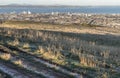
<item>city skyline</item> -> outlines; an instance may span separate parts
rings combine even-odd
[[[109,5],[107,6],[112,5],[120,5],[120,0],[25,0],[27,1],[23,0],[11,0],[13,1],[9,0],[3,0],[5,1],[1,0],[0,1],[0,5],[16,4],[22,4],[22,5],[26,4],[27,6],[27,4],[32,5],[67,5],[82,6],[102,6],[105,5],[103,6],[107,5],[105,6]]]

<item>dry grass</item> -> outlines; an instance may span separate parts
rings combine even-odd
[[[31,46],[27,43],[25,44],[23,44],[23,48],[29,48]]]
[[[9,27],[7,28],[0,28],[0,33],[2,42],[14,42],[11,45],[17,46],[21,48],[20,46],[23,45],[22,47],[25,49],[26,49],[30,48],[32,53],[38,56],[40,56],[56,63],[64,66],[69,67],[74,70],[76,70],[80,72],[84,72],[88,74],[94,74],[93,78],[94,77],[103,74],[103,78],[107,78],[108,77],[108,73],[110,73],[111,77],[115,77],[112,75],[116,75],[113,73],[111,73],[111,69],[114,70],[118,67],[120,66],[120,57],[118,56],[120,53],[120,48],[119,50],[120,44],[120,35],[118,30],[115,32],[112,31],[115,29],[107,29],[110,31],[107,31],[102,28],[78,28],[68,27],[61,27],[56,25],[54,26],[49,26],[44,24],[43,26],[41,25],[36,25],[36,27],[32,27],[33,26],[35,26],[32,24],[27,24],[26,26],[22,27],[20,23],[20,27],[16,25],[10,27],[5,24],[6,27]],[[97,71],[93,71],[90,69],[86,69],[86,67],[94,69]],[[100,74],[97,70],[98,69],[100,69]],[[30,27],[28,27],[28,25],[32,26]],[[118,73],[118,72],[119,71],[115,72]],[[5,39],[7,40],[2,40]],[[19,65],[19,60],[18,63]],[[103,72],[105,71],[106,73]]]
[[[119,32],[120,34],[120,29],[107,27],[85,27],[81,25],[66,25],[68,26],[64,25],[66,26],[62,25],[54,25],[50,24],[38,23],[33,23],[27,22],[29,23],[23,22],[9,21],[5,23],[1,26],[0,27],[9,27],[7,28],[11,27],[9,28],[23,29],[31,29],[40,30],[44,30],[59,31],[69,32],[76,33],[84,33],[99,34],[107,34],[120,35]]]
[[[19,44],[19,43],[18,39],[16,39],[12,41],[8,41],[8,44],[16,46],[20,45]]]
[[[0,58],[4,60],[10,60],[11,59],[11,55],[7,53],[3,53],[5,54],[0,54]]]
[[[22,60],[18,59],[20,60],[15,60],[13,63],[17,65],[22,66],[23,64]]]
[[[87,67],[96,67],[96,64],[94,60],[89,58],[84,57],[80,57],[80,64]]]

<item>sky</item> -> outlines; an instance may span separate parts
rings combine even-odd
[[[120,0],[0,0],[0,5],[15,4],[25,4],[40,5],[73,5],[86,6],[90,6],[88,5],[95,6],[105,5],[103,6],[108,5],[120,5]]]

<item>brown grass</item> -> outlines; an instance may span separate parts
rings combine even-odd
[[[10,60],[11,59],[11,55],[7,53],[3,53],[5,54],[0,54],[0,58],[4,60]]]
[[[54,25],[54,26],[46,24],[22,24],[11,24],[11,26],[7,24],[3,24],[3,25],[8,28],[2,28],[1,26],[0,30],[1,42],[6,43],[12,41],[10,42],[14,42],[12,45],[16,46],[20,48],[28,49],[29,48],[32,53],[38,56],[40,56],[44,58],[44,59],[48,59],[56,63],[67,67],[80,72],[84,72],[88,74],[94,74],[94,76],[103,74],[103,78],[107,78],[109,72],[112,78],[116,74],[112,73],[111,69],[115,71],[116,68],[120,66],[120,56],[119,58],[120,51],[119,46],[120,48],[120,35],[118,29],[115,29],[118,31],[114,32],[116,30],[114,29],[108,28],[108,30],[98,27],[93,28],[83,27],[78,28],[76,27],[71,27],[67,26],[65,27]],[[96,70],[100,69],[100,73]],[[92,69],[95,69],[95,71],[92,71]],[[118,71],[115,73],[119,73]],[[105,73],[103,72],[107,72],[107,74]],[[32,26],[37,25],[34,27]]]

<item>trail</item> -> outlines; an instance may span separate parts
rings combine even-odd
[[[21,73],[14,69],[9,67],[4,64],[0,63],[0,70],[6,73],[12,77],[13,78],[29,78],[29,77]]]
[[[4,52],[6,52],[11,53],[14,57],[15,55],[11,52],[13,51],[17,51],[18,54],[21,59],[24,59],[22,60],[23,62],[23,67],[38,74],[41,74],[47,78],[68,78],[72,77],[79,78],[83,78],[83,76],[77,73],[74,73],[63,68],[59,66],[57,66],[46,61],[34,56],[35,55],[30,54],[19,49],[15,47],[9,46],[4,46],[6,47],[2,47],[4,48]],[[33,59],[30,59],[31,58]],[[35,63],[37,64],[34,64]]]

